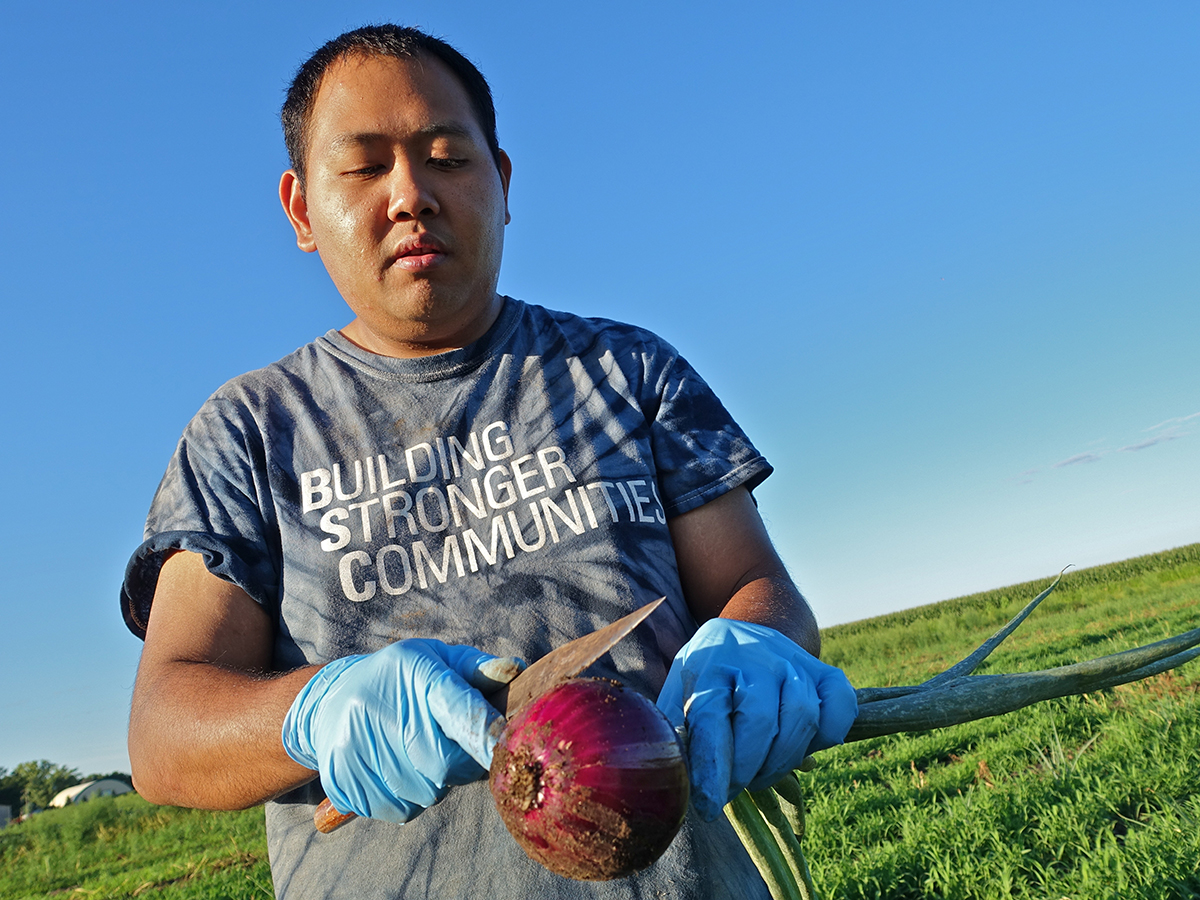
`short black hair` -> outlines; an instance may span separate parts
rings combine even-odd
[[[342,58],[353,55],[391,57],[402,60],[410,60],[426,55],[436,58],[448,67],[464,88],[496,164],[500,165],[500,149],[497,136],[495,108],[490,87],[477,67],[450,44],[415,28],[386,23],[366,26],[344,33],[323,45],[300,66],[290,85],[280,114],[288,156],[302,188],[305,184],[305,171],[309,124],[320,84],[329,67]]]

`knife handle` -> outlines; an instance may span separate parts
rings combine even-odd
[[[347,822],[357,817],[355,813],[342,813],[336,809],[329,799],[325,797],[317,807],[314,813],[314,825],[319,832],[327,834],[332,832]]]

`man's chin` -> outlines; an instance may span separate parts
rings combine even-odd
[[[385,310],[379,307],[357,310],[358,316],[341,330],[342,335],[360,347],[373,353],[400,358],[427,356],[458,349],[482,337],[494,322],[502,306],[501,300],[494,292],[487,302],[463,302],[431,292],[419,298],[409,297]]]

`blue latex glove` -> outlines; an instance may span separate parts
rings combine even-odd
[[[718,617],[707,621],[676,655],[657,703],[673,726],[687,725],[689,770],[693,788],[692,799],[696,811],[708,822],[717,819],[726,804],[746,787],[756,790],[768,787],[799,765],[806,755],[842,743],[857,715],[856,693],[842,671],[821,662],[779,632],[769,627]]]
[[[318,771],[326,794],[340,812],[404,823],[444,797],[450,787],[483,778],[506,720],[479,692],[496,690],[519,674],[525,663],[512,658],[497,658],[470,647],[447,645],[437,640],[413,639],[397,642],[370,654],[339,658],[319,670],[297,696],[284,720],[282,736],[285,749],[297,763]]]

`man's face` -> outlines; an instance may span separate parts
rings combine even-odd
[[[343,332],[366,349],[394,356],[423,355],[457,347],[480,337],[500,311],[495,291],[502,254],[510,164],[503,154],[499,170],[464,89],[446,66],[433,56],[404,61],[389,57],[350,56],[333,63],[323,77],[310,119],[305,190],[290,170],[281,181],[281,197],[303,251],[317,251],[335,285],[357,317]]]

